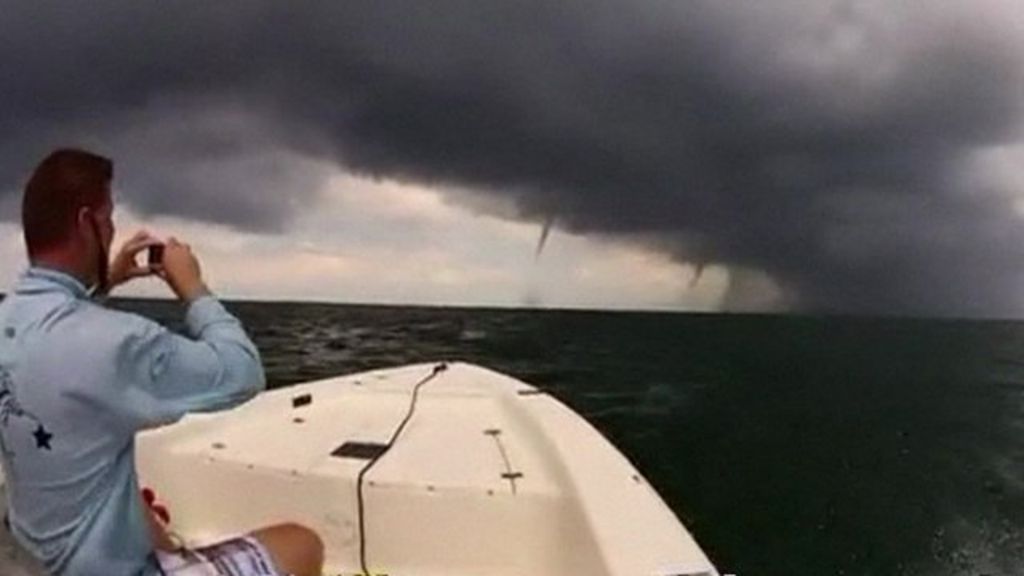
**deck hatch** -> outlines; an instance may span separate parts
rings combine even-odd
[[[388,446],[384,444],[365,442],[346,442],[330,453],[334,457],[370,460],[375,458],[382,454],[387,450]]]

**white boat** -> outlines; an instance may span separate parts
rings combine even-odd
[[[718,572],[678,519],[638,471],[587,422],[551,396],[518,380],[477,366],[457,363],[448,365],[416,365],[331,378],[270,391],[231,412],[189,416],[174,425],[140,434],[136,447],[140,480],[170,512],[171,529],[189,545],[200,546],[267,524],[293,520],[315,529],[326,543],[326,575],[386,574],[390,576],[567,576],[718,576]]]

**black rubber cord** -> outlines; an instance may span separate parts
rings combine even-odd
[[[413,388],[410,404],[407,413],[392,435],[385,447],[364,466],[360,471],[357,478],[357,502],[360,543],[360,566],[364,576],[370,576],[366,561],[366,542],[363,487],[364,477],[369,471],[391,448],[395,443],[414,413],[420,388],[439,374],[447,369],[447,363],[440,363],[435,366],[430,374],[415,384]]]

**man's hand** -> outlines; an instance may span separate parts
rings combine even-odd
[[[190,302],[209,292],[202,279],[198,260],[192,253],[189,245],[178,241],[172,237],[165,243],[162,265],[156,268],[157,274],[165,280],[180,300],[184,302]]]
[[[166,507],[156,503],[154,492],[150,489],[146,488],[142,492],[151,538],[154,548],[166,552],[174,552],[180,549],[181,545],[172,538],[167,528],[170,519]]]
[[[108,279],[109,290],[134,278],[149,276],[155,272],[149,265],[140,266],[136,260],[137,255],[151,246],[161,244],[161,241],[153,237],[144,230],[139,230],[123,245],[111,263]]]

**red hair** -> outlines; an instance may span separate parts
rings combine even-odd
[[[60,149],[51,153],[37,166],[25,187],[22,206],[22,223],[27,250],[30,258],[46,250],[59,246],[69,240],[76,224],[77,215],[81,207],[98,209],[110,201],[110,185],[113,175],[113,164],[111,160],[82,150],[72,149]]]

